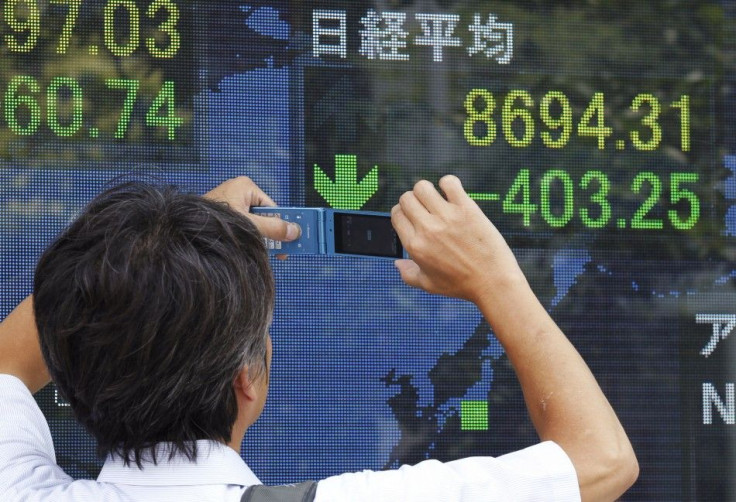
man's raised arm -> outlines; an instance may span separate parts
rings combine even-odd
[[[465,299],[475,303],[489,322],[507,354],[520,381],[529,413],[540,438],[556,442],[569,456],[577,473],[582,499],[594,501],[615,500],[631,486],[638,476],[638,463],[625,431],[586,364],[534,295],[509,247],[498,231],[466,193],[457,177],[448,176],[439,181],[446,199],[427,181],[418,182],[413,190],[404,194],[392,212],[393,223],[412,260],[398,260],[396,265],[406,283],[432,293]]]

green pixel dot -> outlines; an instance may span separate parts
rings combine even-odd
[[[488,401],[461,401],[461,430],[466,431],[484,431],[489,429],[488,420]]]

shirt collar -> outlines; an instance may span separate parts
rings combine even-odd
[[[143,461],[141,470],[134,462],[125,466],[120,456],[108,457],[97,479],[98,482],[126,485],[151,486],[169,486],[174,485],[185,486],[208,485],[233,485],[248,486],[261,483],[255,475],[236,452],[226,445],[215,441],[199,440],[197,444],[197,459],[194,463],[178,452],[173,458],[169,459],[169,443],[162,443],[156,446],[157,465],[148,459]]]

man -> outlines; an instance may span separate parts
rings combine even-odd
[[[627,436],[587,366],[536,299],[504,239],[465,192],[457,178],[448,175],[439,182],[445,198],[427,181],[420,182],[393,207],[392,222],[413,260],[397,260],[396,266],[407,285],[474,302],[491,325],[518,374],[530,415],[543,443],[499,458],[470,458],[444,464],[431,460],[394,471],[347,474],[278,493],[249,487],[260,483],[237,455],[246,430],[259,417],[265,402],[271,353],[268,331],[273,305],[273,283],[261,234],[274,239],[294,240],[299,230],[278,219],[250,215],[249,207],[274,203],[246,177],[228,181],[202,198],[133,184],[113,189],[97,198],[41,257],[36,272],[33,293],[0,324],[0,445],[0,501],[210,501],[285,500],[301,489],[298,500],[357,501],[615,500],[637,479],[638,465]],[[97,481],[73,481],[56,466],[49,428],[31,396],[53,378],[77,417],[97,439],[100,453],[108,458]]]

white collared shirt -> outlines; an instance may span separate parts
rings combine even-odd
[[[169,460],[167,444],[157,446],[157,465],[145,460],[142,470],[133,463],[126,467],[120,458],[108,458],[96,481],[80,480],[75,482],[57,465],[51,436],[46,420],[29,391],[21,381],[10,375],[0,375],[0,502],[142,502],[146,501],[167,502],[234,502],[239,501],[248,486],[261,483],[236,452],[224,444],[212,441],[197,441],[198,453],[196,464],[180,454]]]
[[[126,466],[119,457],[107,459],[98,477],[96,482],[113,485],[131,500],[147,500],[181,502],[187,500],[228,502],[240,499],[248,486],[261,483],[255,475],[236,452],[224,444],[213,441],[197,441],[197,462],[192,462],[180,453],[170,459],[166,445],[157,445],[157,464],[144,459],[141,470],[134,463]]]
[[[125,467],[120,459],[108,459],[96,481],[72,480],[56,463],[54,448],[47,422],[30,393],[21,381],[11,375],[0,375],[0,502],[239,502],[247,487],[260,482],[235,451],[224,445],[213,441],[198,441],[198,461],[194,463],[179,455],[170,460],[164,444],[158,446],[157,465],[146,461],[141,470],[134,464]],[[554,443],[547,442],[499,458],[479,457],[444,463],[432,460],[390,471],[374,472],[368,471],[331,477],[319,482],[315,502],[410,502],[553,501],[575,502],[580,500],[575,470],[567,455]]]

